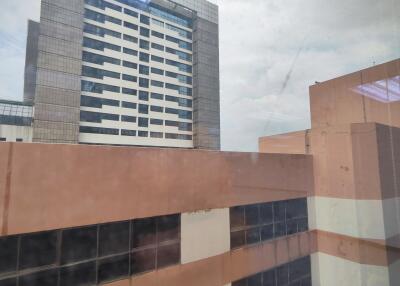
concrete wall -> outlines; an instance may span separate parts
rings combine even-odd
[[[25,126],[5,125],[0,125],[0,138],[6,138],[7,143],[8,142],[16,142],[17,139],[22,139],[24,143],[25,142],[32,142],[32,135],[33,131],[31,126]]]

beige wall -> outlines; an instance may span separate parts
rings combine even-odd
[[[223,209],[216,209],[182,214],[181,219],[181,262],[183,264],[196,261],[221,254],[230,251],[230,229],[229,208],[225,208]]]

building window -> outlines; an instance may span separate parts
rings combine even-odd
[[[134,43],[138,43],[138,38],[136,38],[136,37],[124,34],[123,37],[124,40]]]
[[[18,138],[17,137],[16,142],[23,142],[23,139],[22,138]]]
[[[164,75],[164,71],[161,69],[156,68],[152,67],[151,70],[152,73],[160,75]]]
[[[164,34],[154,31],[151,32],[152,36],[154,36],[160,38],[160,39],[164,39]]]
[[[138,18],[138,13],[136,12],[125,8],[124,11],[124,13],[133,17]]]
[[[164,83],[160,81],[152,80],[151,81],[151,85],[157,87],[163,88],[164,87]]]
[[[43,232],[0,237],[0,285],[16,285],[16,279],[20,280],[18,285],[29,286],[35,285],[46,286],[94,285],[98,283],[105,283],[126,278],[130,275],[135,275],[180,263],[180,214],[131,220]],[[136,136],[136,130],[121,130],[121,136]],[[161,138],[162,133],[152,132],[151,137],[156,138]],[[148,137],[148,131],[138,131],[139,136]]]
[[[127,48],[124,47],[123,50],[124,53],[134,56],[137,56],[138,54],[139,53],[135,50]]]
[[[142,27],[140,27],[140,35],[145,37],[149,37],[150,35],[150,30],[146,28]]]
[[[151,58],[151,60],[156,62],[163,63],[164,63],[164,58],[152,55]]]
[[[161,132],[150,132],[150,137],[153,138],[163,138],[163,133]]]
[[[123,66],[126,67],[133,69],[137,69],[137,64],[132,62],[127,61],[123,61]]]
[[[128,102],[123,101],[122,103],[122,107],[124,108],[135,109],[137,108],[137,104],[136,103]]]
[[[131,95],[135,95],[137,94],[137,90],[133,89],[126,88],[122,88],[122,93],[125,94]]]
[[[151,93],[151,98],[154,99],[160,100],[164,100],[164,96],[163,94],[155,93]]]
[[[142,14],[140,16],[140,22],[147,25],[150,25],[150,19],[149,17]]]
[[[141,52],[140,51],[139,59],[140,61],[149,62],[150,58],[149,54]]]
[[[139,73],[145,75],[149,75],[149,70],[150,70],[148,66],[143,65],[139,65]]]
[[[150,121],[150,124],[155,125],[163,125],[164,123],[164,121],[160,119],[153,119],[153,117]]]
[[[244,246],[245,245],[257,243],[268,240],[308,230],[307,199],[294,199],[296,200],[283,201],[233,207],[230,210],[231,245],[232,249]]]
[[[140,48],[148,50],[150,49],[150,45],[149,41],[148,41],[141,39],[140,40]]]
[[[6,140],[6,138],[4,137],[0,137],[0,142],[5,142]]]
[[[192,140],[192,136],[191,135],[179,134],[170,133],[166,133],[165,136],[166,139],[184,140],[188,140],[188,141]]]
[[[82,95],[81,98],[81,106],[97,108],[101,108],[104,106],[102,105],[114,106],[119,107],[120,103],[118,100],[114,100],[102,98],[99,98],[90,96],[86,96]]]
[[[138,136],[141,137],[148,137],[148,131],[138,131]],[[146,271],[145,269],[144,271]]]
[[[138,25],[128,22],[125,21],[124,23],[124,27],[134,30],[138,30]]]
[[[153,43],[152,42],[151,47],[154,49],[158,49],[156,50],[164,51],[164,46],[159,44]]]
[[[121,135],[124,136],[128,136],[135,137],[136,135],[136,130],[127,130],[123,129],[122,131],[121,129]]]
[[[306,256],[275,268],[267,270],[234,282],[233,281],[232,286],[257,286],[296,285],[312,286],[311,277],[311,265],[310,256]]]
[[[146,101],[150,100],[149,99],[149,93],[146,91],[139,91],[139,100]]]
[[[137,82],[137,78],[138,77],[134,76],[123,74],[122,77],[122,79],[126,81]]]
[[[131,116],[121,115],[121,121],[124,122],[136,123],[136,117]]]
[[[141,127],[148,127],[149,123],[149,119],[147,118],[140,117],[139,119],[138,126]]]
[[[149,79],[143,78],[139,78],[139,85],[140,87],[149,88]]]
[[[139,113],[144,114],[148,114],[149,112],[149,106],[145,104],[139,104]]]
[[[160,106],[156,106],[152,105],[150,109],[152,112],[157,112],[162,113],[164,112],[164,108]]]
[[[119,131],[118,129],[108,128],[93,127],[87,126],[80,126],[80,133],[96,134],[111,135],[119,135]]]
[[[83,45],[84,47],[93,49],[103,51],[106,49],[108,49],[120,52],[121,51],[121,47],[108,43],[102,41],[96,40],[90,38],[84,37],[83,40]]]

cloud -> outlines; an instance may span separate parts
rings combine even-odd
[[[4,0],[1,2],[2,8],[0,11],[0,93],[0,98],[16,100],[22,100],[23,94],[24,71],[27,28],[27,23],[28,19],[39,20],[39,14],[40,0]]]
[[[400,57],[400,25],[398,14],[400,4],[395,0],[356,0],[346,1],[312,0],[305,1],[297,0],[214,0],[219,5],[220,19],[221,103],[222,148],[226,150],[245,151],[257,151],[257,138],[266,135],[310,128],[308,89],[315,81],[323,81],[370,66],[374,63],[381,63]]]

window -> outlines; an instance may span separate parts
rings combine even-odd
[[[180,71],[190,73],[192,73],[192,67],[189,65],[181,63],[171,60],[168,60],[167,58],[166,63],[166,64],[177,67]]]
[[[140,35],[145,37],[149,37],[150,35],[150,30],[146,28],[142,27],[140,27]]]
[[[137,94],[137,90],[133,89],[126,88],[122,88],[122,93],[125,94],[131,95],[135,95]]]
[[[171,108],[167,108],[166,107],[165,112],[170,114],[174,114],[178,115],[179,118],[184,119],[188,119],[188,120],[192,119],[192,112],[190,111],[178,109]]]
[[[86,96],[82,95],[81,98],[81,106],[98,108],[102,108],[103,105],[113,106],[117,106],[118,107],[120,102],[116,100],[107,99],[94,97],[90,96]]]
[[[81,109],[80,114],[80,121],[84,122],[101,123],[102,123],[103,120],[118,121],[119,121],[119,115],[115,114],[103,113],[99,112],[83,111]]]
[[[80,133],[96,134],[113,135],[119,135],[119,131],[118,129],[106,128],[94,127],[84,126],[80,126]]]
[[[122,8],[120,6],[101,0],[85,0],[85,4],[92,5],[90,6],[96,7],[100,9],[104,10],[107,8],[113,9],[113,10],[117,11],[122,12]]]
[[[148,50],[150,49],[150,45],[149,41],[148,41],[141,39],[140,40],[140,48]]]
[[[134,30],[138,30],[138,25],[128,22],[125,21],[124,23],[124,27]]]
[[[251,244],[300,232],[307,231],[308,229],[307,203],[306,199],[296,199],[294,200],[284,201],[233,207],[230,210],[231,238],[231,248],[236,248],[244,245]]]
[[[137,64],[132,62],[127,61],[123,61],[123,66],[126,67],[134,69],[137,69]]]
[[[164,58],[152,55],[151,56],[151,60],[154,61],[162,63],[164,63]]]
[[[177,32],[180,36],[186,38],[190,40],[192,39],[192,33],[183,29],[177,27],[169,24],[167,22],[166,27],[167,29]]]
[[[152,66],[151,71],[152,73],[160,75],[164,75],[164,71],[162,69],[154,68]]]
[[[141,51],[139,57],[140,61],[149,62],[149,54],[142,52]]]
[[[311,257],[307,256],[296,260],[282,265],[275,268],[271,269],[265,271],[240,280],[233,282],[231,286],[259,286],[263,285],[267,286],[284,285],[311,285],[311,263],[310,258]]]
[[[124,11],[124,13],[133,17],[138,18],[138,13],[136,12],[125,8]]]
[[[140,22],[147,25],[150,25],[150,19],[149,17],[142,14],[140,16]]]
[[[180,82],[186,84],[192,84],[192,77],[179,74],[167,71],[165,74],[165,75],[169,77],[178,79],[179,81]]]
[[[121,65],[121,61],[118,59],[101,55],[85,51],[83,51],[82,55],[83,61],[100,65],[104,65],[104,63],[108,63],[116,65]]]
[[[160,119],[151,119],[150,122],[150,124],[155,125],[163,125],[164,123],[164,121]]]
[[[157,87],[163,88],[164,87],[164,83],[160,81],[152,80],[151,81],[151,85]]]
[[[154,15],[164,19],[186,27],[191,28],[192,26],[192,19],[184,17],[179,15],[173,14],[169,11],[165,9],[160,6],[153,5],[149,7],[150,11],[150,13]]]
[[[139,68],[139,73],[145,75],[149,75],[149,67],[144,65],[140,65]]]
[[[163,133],[161,132],[150,132],[150,137],[153,138],[163,138]]]
[[[138,54],[139,53],[135,50],[127,48],[124,47],[123,50],[123,52],[130,55],[137,56]]]
[[[83,45],[84,47],[93,49],[103,51],[106,49],[108,49],[120,52],[121,51],[121,47],[118,46],[113,44],[107,43],[102,41],[96,40],[90,38],[84,37],[83,40]]]
[[[148,118],[144,118],[140,117],[138,122],[138,126],[141,127],[148,127],[149,121],[149,119]]]
[[[128,136],[135,137],[136,135],[136,130],[127,130],[123,129],[122,131],[121,129],[121,135],[124,136]]]
[[[91,67],[87,66],[82,66],[82,76],[90,77],[98,79],[103,79],[104,77],[108,77],[113,78],[120,79],[121,75],[118,73],[105,70]]]
[[[188,99],[182,98],[166,95],[165,100],[168,101],[175,102],[179,104],[179,106],[186,107],[192,107],[192,100]]]
[[[85,80],[81,81],[81,87],[82,91],[83,91],[102,94],[104,90],[105,91],[106,91],[118,93],[120,92],[120,88],[116,86],[109,85],[91,82],[89,81],[83,81]]]
[[[86,23],[84,23],[84,30],[83,28],[84,33],[87,33],[102,37],[103,37],[106,35],[108,35],[117,38],[121,38],[121,33],[108,29],[104,28],[94,25]]]
[[[164,99],[164,95],[157,93],[151,93],[151,98],[154,99],[162,100]]]
[[[136,123],[136,117],[131,116],[121,115],[121,121],[124,122]]]
[[[156,112],[163,113],[164,109],[163,107],[157,106],[152,105],[150,109],[152,112]]]
[[[153,24],[157,25],[161,27],[164,27],[164,22],[160,21],[156,19],[152,18],[151,20]]]
[[[122,103],[122,107],[124,108],[135,109],[137,108],[137,104],[136,103],[128,102],[123,101]]]
[[[123,74],[122,77],[123,80],[134,82],[137,82],[137,78],[138,77],[134,76]]]
[[[98,276],[98,283],[104,283],[127,277],[129,273],[129,261],[131,257],[131,275],[180,263],[180,214],[173,215],[116,222],[67,229],[0,237],[0,285],[15,285],[18,277],[19,285],[28,286],[49,286],[60,285],[64,286],[77,285],[94,285]],[[122,129],[121,136],[135,136],[148,137],[150,132]],[[149,135],[154,138],[162,138],[162,133],[153,132]]]
[[[179,91],[177,92],[182,95],[192,96],[192,89],[187,87],[177,85],[166,83],[165,87],[168,89]]]
[[[176,38],[166,35],[166,40],[167,40],[174,43],[178,44],[179,47],[187,50],[192,51],[192,44],[190,43]]]
[[[148,137],[148,131],[138,131],[138,136],[141,137]]]
[[[166,133],[165,136],[166,139],[183,140],[188,140],[188,141],[192,140],[192,136],[190,135],[178,134],[170,133]]]
[[[149,86],[149,79],[143,78],[139,78],[139,86],[141,87],[148,88]]]
[[[151,47],[154,49],[158,49],[156,50],[164,51],[164,46],[159,44],[153,43],[152,42]]]
[[[182,122],[172,121],[169,120],[165,121],[165,123],[166,126],[179,127],[177,128],[181,131],[192,131],[192,123]]]
[[[89,9],[85,9],[85,13],[84,15],[86,19],[88,19],[102,23],[109,22],[119,25],[123,24],[122,23],[122,21],[116,18],[109,16],[105,15],[101,13],[96,12]]]
[[[91,227],[86,227],[63,230],[62,232],[61,259],[61,264],[66,264],[89,259],[96,257],[97,251],[97,226],[89,226]]]
[[[6,138],[4,137],[0,137],[0,142],[5,142],[6,140]]]
[[[18,138],[17,137],[16,142],[23,142],[23,139],[22,138]]]
[[[177,55],[179,58],[179,59],[187,61],[192,61],[192,55],[184,52],[180,51],[167,47],[166,47],[165,51],[171,54]]]
[[[139,113],[146,114],[150,113],[149,112],[149,106],[144,104],[139,104]]]
[[[146,91],[139,91],[139,100],[148,101],[149,99],[149,93]]]
[[[124,40],[134,43],[138,43],[138,38],[136,37],[125,34],[124,33],[123,38]]]
[[[153,36],[160,38],[160,39],[164,39],[164,34],[161,33],[156,31],[152,31],[151,34]]]

